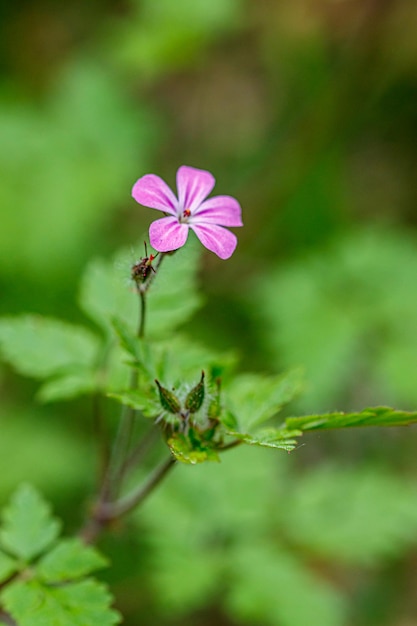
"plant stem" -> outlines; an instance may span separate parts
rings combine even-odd
[[[110,520],[117,519],[131,511],[139,505],[153,490],[162,480],[165,476],[176,463],[176,460],[172,457],[170,457],[156,468],[154,470],[148,477],[146,481],[141,485],[122,498],[106,507],[105,511]]]
[[[111,454],[106,453],[107,459],[107,469],[104,468],[101,485],[97,501],[87,522],[80,534],[87,543],[93,542],[109,522],[119,517],[139,504],[160,481],[175,462],[171,457],[165,465],[155,469],[147,481],[139,490],[118,501],[113,501],[120,490],[125,473],[142,455],[147,448],[152,438],[149,432],[133,452],[129,454],[136,412],[133,408],[124,405]],[[143,283],[136,282],[136,288],[140,302],[138,326],[136,335],[140,339],[144,338],[146,319],[146,295],[166,255],[161,252],[155,267],[149,274]],[[133,391],[138,385],[138,372],[132,369],[129,388]],[[96,414],[96,427],[98,432],[101,426]]]
[[[106,527],[131,511],[144,501],[147,496],[154,490],[176,463],[175,459],[170,457],[154,470],[148,477],[145,482],[124,497],[114,502],[106,502],[100,501],[93,510],[91,515],[84,527],[80,532],[80,536],[84,543],[91,544],[95,542]]]

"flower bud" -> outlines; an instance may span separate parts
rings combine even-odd
[[[158,388],[160,399],[161,406],[167,411],[174,414],[178,414],[181,410],[181,406],[179,401],[177,397],[172,392],[165,388],[161,386],[158,380],[154,380]]]
[[[185,401],[185,408],[191,413],[196,413],[201,407],[204,400],[205,393],[204,380],[204,371],[202,371],[201,380],[188,394]]]

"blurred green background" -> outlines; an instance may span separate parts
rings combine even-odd
[[[215,193],[235,195],[242,203],[245,228],[238,230],[239,247],[227,263],[205,253],[200,277],[207,303],[186,330],[196,338],[221,349],[237,348],[243,368],[271,372],[302,364],[309,386],[289,413],[357,409],[381,403],[415,411],[417,404],[417,5],[415,0],[135,0],[73,2],[20,0],[1,3],[0,204],[0,313],[34,312],[86,322],[76,305],[77,286],[87,261],[96,256],[110,257],[119,245],[135,243],[156,216],[130,199],[131,186],[140,175],[154,171],[172,184],[181,163],[213,171],[217,181]],[[413,428],[307,435],[303,446],[291,454],[248,449],[230,452],[220,466],[180,467],[136,516],[101,544],[114,563],[107,575],[127,625],[183,626],[316,626],[417,626],[417,435]],[[3,503],[20,480],[31,479],[53,502],[69,533],[78,528],[92,487],[95,464],[89,400],[42,406],[32,402],[37,386],[1,365],[0,497]]]

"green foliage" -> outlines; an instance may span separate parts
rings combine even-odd
[[[303,433],[299,430],[288,431],[284,429],[278,429],[270,428],[258,431],[253,435],[240,433],[230,429],[226,432],[236,438],[251,445],[255,445],[270,448],[275,448],[285,450],[289,452],[295,448],[297,444],[297,440],[295,438]]]
[[[93,372],[99,347],[98,339],[89,331],[85,328],[49,318],[31,315],[14,318],[0,318],[0,349],[3,356],[19,373],[39,379],[54,378],[39,390],[39,398],[45,401],[72,397],[95,390],[96,384]]]
[[[171,437],[167,442],[172,454],[176,460],[186,464],[194,465],[198,463],[202,463],[206,461],[220,461],[219,456],[215,449],[206,445],[189,431],[188,436],[178,433]]]
[[[386,427],[403,426],[417,423],[417,412],[410,412],[400,411],[387,407],[377,407],[373,408],[368,408],[356,413],[345,413],[339,412],[326,414],[286,418],[286,426],[290,429],[298,429],[304,431],[310,430],[329,429],[352,427],[382,426]]]
[[[45,317],[27,315],[16,318],[1,318],[0,323],[0,345],[5,359],[9,361],[19,373],[41,379],[73,370],[83,369],[88,371],[93,365],[97,355],[98,342],[94,335],[85,328]]]
[[[44,624],[55,624],[59,626],[98,626],[103,624],[109,626],[119,623],[120,619],[118,614],[109,607],[112,599],[106,587],[90,576],[92,572],[106,565],[106,560],[92,547],[83,545],[78,539],[62,540],[58,542],[60,523],[51,516],[49,507],[33,487],[24,484],[14,495],[9,506],[4,513],[4,520],[0,535],[0,545],[7,553],[0,552],[0,573],[3,580],[7,579],[11,574],[17,573],[1,590],[0,600],[4,608],[20,626],[32,626]]]
[[[417,402],[415,368],[415,355],[417,351],[417,288],[415,278],[417,271],[416,243],[403,233],[372,228],[355,232],[334,240],[327,248],[287,263],[265,275],[258,290],[257,313],[263,320],[257,327],[275,366],[286,367],[296,362],[305,365],[306,377],[310,385],[297,405],[305,412],[332,410],[339,397],[350,392],[349,400],[353,405],[356,392],[360,394],[366,404],[383,403],[415,406]]]
[[[69,579],[75,579],[85,576],[90,573],[107,565],[106,559],[95,549],[89,546],[83,545],[79,539],[74,538],[72,539],[63,540],[58,544],[48,553],[43,557],[38,566],[38,573],[44,581],[65,581]]]
[[[0,113],[0,165],[3,183],[0,190],[0,203],[2,215],[2,227],[0,231],[0,258],[3,271],[14,277],[41,281],[54,279],[55,284],[91,253],[91,245],[97,245],[97,237],[120,201],[129,202],[129,190],[135,178],[146,166],[150,151],[153,122],[140,103],[130,104],[121,84],[115,84],[114,75],[103,66],[84,58],[68,64],[55,79],[41,106],[37,106],[21,96],[15,99],[3,98]],[[23,175],[25,188],[24,199],[21,190]],[[21,197],[17,207],[16,197]]]
[[[226,608],[245,623],[279,624],[283,626],[305,626],[314,617],[314,623],[324,626],[343,626],[345,610],[344,602],[330,585],[307,570],[295,555],[284,549],[271,547],[268,543],[259,540],[240,547],[231,560],[231,568],[235,577],[235,584],[226,602]]]
[[[23,485],[14,495],[8,508],[3,513],[4,524],[0,532],[0,544],[12,554],[21,559],[28,562],[43,552],[56,540],[60,530],[60,523],[51,517],[50,508],[34,488],[28,485]]]
[[[285,404],[289,403],[301,391],[303,384],[303,378],[300,370],[294,370],[282,376],[265,376],[257,374],[245,374],[235,377],[227,387],[228,408],[236,417],[240,432],[250,432],[256,427],[277,415]]]
[[[150,338],[163,336],[186,323],[201,304],[201,299],[197,294],[196,283],[200,251],[195,242],[189,242],[185,247],[163,261],[164,267],[148,294],[146,335]],[[93,261],[88,267],[82,281],[80,295],[80,306],[87,315],[107,331],[111,332],[112,320],[116,319],[129,328],[131,332],[135,332],[139,308],[138,298],[133,283],[129,286],[130,273],[133,262],[131,251],[122,250],[117,253],[112,261]]]
[[[349,605],[359,603],[370,568],[387,570],[403,553],[411,554],[417,543],[417,493],[414,479],[368,463],[351,468],[335,463],[322,467],[291,470],[293,463],[300,460],[298,451],[289,456],[269,454],[264,450],[244,446],[223,455],[221,464],[212,463],[190,468],[179,466],[157,495],[146,503],[137,519],[142,534],[145,520],[148,553],[144,567],[144,578],[150,579],[152,593],[163,589],[163,605],[160,610],[181,621],[181,617],[214,601],[228,611],[233,619],[243,623],[301,625],[311,622],[311,615],[319,616],[320,624],[341,625],[349,621]],[[344,590],[338,581],[345,576],[350,580],[349,591]],[[335,583],[333,574],[335,569],[339,574]]]
[[[93,464],[91,446],[72,431],[73,420],[62,419],[61,408],[48,412],[40,408],[23,411],[5,405],[0,412],[0,458],[7,460],[7,471],[0,472],[0,495],[7,494],[28,477],[40,488],[46,488],[57,497],[65,498],[76,490],[86,488],[86,476],[91,475]],[[19,462],[10,462],[15,456]]]
[[[385,469],[368,465],[358,468],[345,468],[334,465],[324,465],[314,471],[306,473],[300,482],[293,477],[293,492],[282,513],[287,535],[296,545],[305,547],[319,556],[344,563],[374,566],[383,561],[417,545],[417,490],[413,480],[390,473]]]
[[[241,0],[214,0],[209,3],[203,1],[180,0],[174,5],[167,0],[162,0],[157,3],[147,0],[137,5],[136,15],[129,15],[129,22],[125,23],[115,43],[114,52],[120,63],[132,69],[153,75],[165,72],[167,68],[176,68],[192,65],[210,41],[222,32],[235,29],[242,4]]]

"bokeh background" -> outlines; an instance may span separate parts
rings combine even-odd
[[[276,372],[300,364],[306,369],[307,391],[288,411],[294,414],[386,404],[415,411],[417,404],[417,5],[415,0],[137,0],[18,1],[1,3],[0,204],[0,313],[35,312],[85,323],[75,299],[85,263],[97,256],[110,257],[118,246],[135,243],[155,216],[130,199],[131,186],[139,176],[154,171],[174,185],[176,169],[182,164],[208,169],[217,177],[216,193],[235,195],[242,203],[245,227],[238,230],[239,247],[226,263],[206,252],[200,278],[207,302],[186,330],[211,346],[238,351],[242,369]],[[128,626],[244,626],[417,626],[417,433],[412,428],[308,435],[295,453],[233,450],[220,466],[180,467],[140,512],[101,544],[114,563],[107,576]],[[31,479],[52,500],[69,533],[79,526],[91,487],[94,462],[89,400],[41,406],[33,401],[37,386],[1,365],[0,495],[2,503],[21,480]]]

